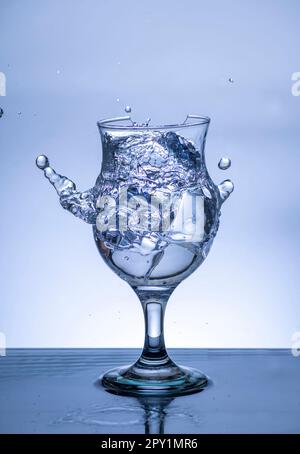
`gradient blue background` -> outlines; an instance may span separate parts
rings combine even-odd
[[[291,74],[300,70],[299,45],[300,2],[296,0],[159,1],[57,0],[0,0],[0,70],[7,76],[7,96],[0,98],[5,113],[0,122],[1,186],[1,242],[0,331],[5,333],[8,347],[85,347],[141,346],[143,338],[143,318],[139,304],[131,289],[108,269],[96,251],[90,227],[62,210],[55,193],[34,165],[36,154],[46,153],[56,170],[71,177],[82,190],[92,186],[99,172],[101,160],[101,148],[96,123],[97,119],[123,114],[124,105],[131,104],[135,120],[144,121],[149,115],[154,123],[183,120],[187,113],[206,114],[212,118],[206,149],[208,168],[215,182],[231,177],[237,189],[223,208],[220,229],[210,254],[203,266],[179,286],[169,302],[166,320],[166,345],[180,347],[290,347],[292,334],[300,328],[299,230],[300,98],[291,95]],[[222,155],[231,157],[233,164],[227,173],[218,169],[217,162]]]

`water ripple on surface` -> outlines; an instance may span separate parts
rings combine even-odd
[[[54,422],[57,424],[61,424],[68,423],[72,424],[76,423],[101,426],[118,426],[120,425],[125,426],[130,425],[143,424],[144,420],[144,416],[142,408],[138,406],[124,406],[100,407],[98,404],[86,410],[78,409],[71,412]]]

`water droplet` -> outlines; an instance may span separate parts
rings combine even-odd
[[[132,111],[131,106],[126,106],[125,108],[125,112],[128,113],[130,113]]]
[[[221,199],[224,201],[226,200],[233,191],[234,189],[234,185],[232,181],[230,180],[224,180],[218,187],[220,194]]]
[[[120,102],[120,99],[118,98],[115,100],[118,102]]]
[[[49,161],[47,157],[48,156],[43,155],[39,155],[36,159],[36,163],[37,167],[43,170],[47,167],[49,166]]]
[[[4,112],[4,111],[1,107],[0,109],[0,118],[3,116]]]
[[[233,78],[229,78],[228,80],[230,83],[234,83],[234,79]]]
[[[230,158],[224,157],[222,157],[219,162],[218,165],[218,167],[222,170],[226,170],[231,167],[231,162]]]

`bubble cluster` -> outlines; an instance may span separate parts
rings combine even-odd
[[[179,189],[196,183],[198,168],[197,170],[196,161],[197,151],[193,143],[171,131],[165,132],[146,130],[142,131],[123,137],[114,134],[106,133],[104,137],[104,149],[114,148],[115,171],[118,178],[139,186],[140,190],[147,191],[149,194],[159,187],[166,187],[170,191],[173,189]]]

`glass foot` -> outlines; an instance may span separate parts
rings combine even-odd
[[[178,366],[170,360],[165,364],[160,366],[156,365],[145,364],[139,359],[134,365],[117,368],[110,370],[100,377],[100,381],[106,390],[116,394],[135,396],[176,396],[189,394],[201,391],[208,383],[208,378],[202,373],[196,369]]]

